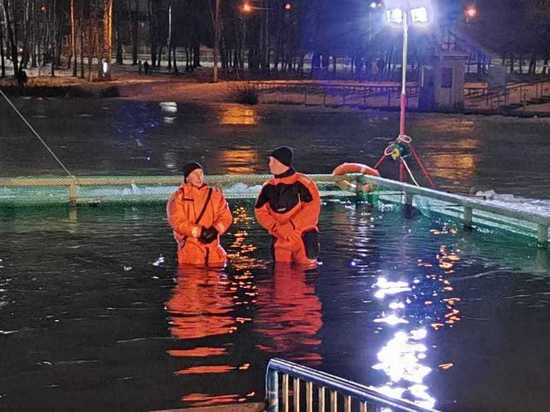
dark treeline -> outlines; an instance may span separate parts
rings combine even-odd
[[[214,47],[216,0],[0,0],[0,75],[5,78],[8,67],[15,73],[24,68],[48,68],[48,73],[54,76],[56,68],[72,69],[74,76],[93,78],[95,63],[102,59],[115,59],[117,63],[135,64],[146,59],[151,67],[167,66],[172,72],[191,71],[211,56],[200,52]],[[220,0],[219,34],[219,53],[222,70],[227,74],[262,73],[285,73],[302,76],[315,72],[328,75],[337,71],[337,59],[344,58],[350,63],[350,72],[357,77],[367,76],[375,72],[379,78],[387,78],[400,63],[401,33],[384,25],[382,7],[372,7],[369,0]],[[537,60],[546,64],[538,73],[547,71],[550,52],[550,0],[480,0],[472,2],[480,10],[477,17],[466,22],[462,11],[466,3],[459,0],[435,0],[437,22],[430,31],[411,30],[410,59],[412,69],[419,67],[442,43],[442,32],[457,31],[464,35],[469,52],[475,57],[487,50],[503,59],[512,71],[522,72],[529,61],[527,72],[537,74]]]

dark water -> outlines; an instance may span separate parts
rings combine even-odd
[[[256,225],[249,202],[231,202],[236,221],[224,241],[233,262],[224,272],[176,269],[174,244],[161,207],[53,209],[0,209],[0,410],[151,410],[262,399],[264,367],[271,356],[283,357],[448,410],[545,410],[550,403],[548,366],[550,362],[550,259],[547,251],[537,250],[534,245],[497,232],[465,232],[440,221],[431,221],[421,216],[406,220],[400,210],[370,209],[364,205],[325,203],[321,218],[323,264],[315,272],[270,266],[269,239]],[[72,171],[81,174],[175,174],[182,161],[201,155],[210,173],[265,173],[265,152],[275,144],[291,143],[298,148],[297,162],[306,172],[327,172],[344,160],[362,160],[372,165],[394,131],[395,115],[358,112],[322,112],[290,108],[274,111],[227,106],[208,109],[188,106],[174,114],[160,106],[110,101],[91,109],[92,102],[18,101]],[[451,190],[466,191],[474,184],[533,197],[550,196],[545,177],[548,123],[510,119],[425,115],[410,120],[418,148],[438,183]],[[4,107],[0,127],[0,164],[2,176],[58,174],[55,164]]]
[[[261,107],[233,105],[201,106],[170,103],[144,103],[109,100],[28,99],[16,101],[17,105],[72,172],[81,175],[140,174],[177,174],[184,161],[197,159],[203,162],[210,174],[266,173],[266,155],[275,145],[289,144],[297,148],[296,165],[307,173],[327,173],[343,161],[357,161],[374,165],[390,140],[394,139],[398,130],[398,113],[387,113],[295,107]],[[410,114],[408,120],[408,130],[425,164],[440,188],[456,192],[467,192],[473,187],[538,198],[550,198],[548,160],[550,156],[550,121],[546,119],[518,119],[495,116],[491,117],[427,114]],[[63,174],[61,169],[3,101],[0,105],[0,176]],[[386,177],[397,176],[397,166],[387,159],[381,168]],[[419,180],[420,173],[411,162]]]
[[[270,357],[279,356],[378,387],[406,390],[403,394],[417,400],[435,400],[437,406],[459,410],[502,410],[543,410],[549,403],[547,366],[550,361],[550,274],[548,253],[501,234],[457,231],[454,227],[419,216],[406,220],[399,211],[372,210],[361,205],[334,203],[324,204],[321,222],[323,237],[322,266],[307,273],[295,268],[272,268],[269,262],[269,240],[253,220],[249,203],[233,202],[236,222],[224,241],[233,262],[225,272],[185,269],[177,273],[173,244],[160,207],[109,209],[97,208],[1,211],[2,241],[0,249],[0,410],[146,410],[262,399],[264,366]]]

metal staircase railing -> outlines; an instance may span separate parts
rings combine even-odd
[[[436,412],[435,409],[425,408],[407,400],[391,397],[372,388],[320,371],[291,362],[275,358],[269,361],[266,370],[266,404],[268,412],[298,412],[302,411],[309,412],[317,411],[324,412],[328,402],[331,412],[338,412],[338,405],[343,403],[344,412],[375,410],[370,408],[382,407],[389,408],[393,411],[420,412]],[[292,392],[289,387],[289,382],[292,377]],[[302,390],[305,386],[305,394],[302,398]],[[318,390],[314,393],[314,388]]]

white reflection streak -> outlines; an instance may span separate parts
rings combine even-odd
[[[421,364],[418,360],[425,359],[427,348],[424,344],[419,342],[427,337],[427,330],[422,328],[414,330],[407,334],[402,331],[395,333],[394,337],[385,345],[377,355],[379,363],[373,366],[374,369],[384,371],[390,379],[392,383],[376,388],[389,395],[401,397],[403,393],[407,390],[424,406],[432,408],[435,404],[435,399],[430,396],[427,392],[428,388],[422,384],[425,377],[431,372],[431,368]],[[404,381],[412,384],[407,389],[397,386],[392,385]]]
[[[391,340],[377,353],[378,362],[372,369],[383,371],[391,381],[376,389],[390,396],[402,398],[405,391],[409,393],[419,405],[430,408],[434,407],[436,401],[427,393],[428,387],[422,383],[432,369],[419,362],[426,358],[427,346],[422,342],[428,335],[426,328],[418,328],[407,332],[403,331],[396,332]],[[373,294],[376,298],[383,299],[387,296],[412,291],[409,283],[402,281],[392,282],[383,277],[379,277],[373,287],[379,289]],[[374,320],[375,323],[384,323],[392,326],[410,323],[399,314],[406,308],[406,303],[410,303],[409,298],[404,301],[398,300],[392,300],[388,305],[393,312],[389,314],[383,313],[379,318]]]
[[[160,106],[162,111],[166,113],[177,113],[178,109],[177,108],[177,103],[175,102],[163,102],[159,103]]]
[[[391,282],[381,276],[373,286],[381,289],[375,292],[374,296],[379,299],[383,299],[387,295],[392,295],[412,290],[411,289],[408,283],[403,281]]]
[[[377,323],[385,323],[392,326],[399,324],[406,324],[409,322],[408,321],[395,315],[396,314],[392,314],[385,317],[375,319],[374,322]]]

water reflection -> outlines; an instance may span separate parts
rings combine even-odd
[[[274,268],[272,277],[258,282],[258,292],[256,316],[254,320],[255,330],[263,336],[258,344],[258,348],[271,354],[283,354],[287,359],[299,362],[306,362],[311,366],[320,365],[322,358],[319,348],[321,340],[317,334],[322,326],[321,304],[315,292],[314,282],[318,275],[316,270],[306,272],[303,268],[278,263]]]
[[[177,102],[160,102],[159,105],[161,109],[161,111],[166,114],[163,117],[163,122],[167,125],[172,125],[175,121],[177,116],[171,115],[168,114],[174,114],[178,112]]]
[[[233,149],[226,149],[217,153],[216,156],[218,163],[226,165],[226,174],[253,174],[257,172],[257,166],[260,161],[260,157],[256,148],[249,146],[237,146]]]
[[[459,250],[452,250],[445,245],[441,245],[436,255],[432,258],[417,260],[417,271],[410,282],[402,279],[392,281],[380,276],[373,286],[375,296],[385,308],[379,314],[374,322],[389,330],[391,337],[377,353],[377,362],[372,368],[384,373],[388,380],[377,388],[388,395],[408,398],[425,407],[433,408],[437,402],[425,380],[432,372],[432,368],[427,365],[430,331],[435,332],[444,327],[452,327],[461,319],[459,310],[456,306],[461,298],[448,296],[454,290],[449,279],[453,274],[455,265],[460,262]],[[449,369],[454,365],[451,361],[438,366],[443,370]],[[438,234],[449,232],[442,229]]]
[[[258,115],[256,109],[248,106],[233,105],[224,107],[220,113],[220,125],[241,125],[252,126],[258,124]]]
[[[234,332],[237,326],[237,321],[231,314],[234,293],[230,288],[230,283],[224,273],[216,270],[191,266],[183,266],[178,270],[177,284],[170,299],[167,303],[167,308],[171,317],[170,328],[172,335],[182,340],[202,338],[210,336],[230,334]],[[206,356],[211,348],[205,348],[202,356]]]
[[[231,266],[235,270],[244,274],[251,274],[251,270],[266,268],[268,263],[257,256],[257,246],[249,238],[249,233],[255,225],[255,220],[250,209],[245,204],[237,205],[233,208],[233,227],[239,228],[230,235],[234,238],[227,251]]]

